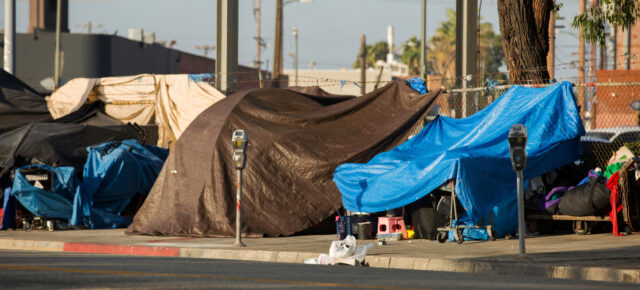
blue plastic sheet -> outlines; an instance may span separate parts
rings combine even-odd
[[[425,81],[423,79],[416,77],[414,77],[410,79],[407,79],[407,81],[413,89],[423,95],[427,93],[427,90]]]
[[[168,154],[168,150],[153,146],[142,145],[133,140],[125,140],[121,142],[109,142],[88,148],[88,158],[83,170],[83,180],[73,201],[73,215],[69,221],[73,225],[83,224],[89,228],[111,228],[126,227],[131,223],[131,219],[120,215],[125,208],[136,194],[147,195],[156,179]]]
[[[48,218],[69,219],[72,214],[72,202],[77,188],[76,183],[75,169],[72,167],[59,167],[55,168],[47,165],[29,165],[16,170],[11,194],[30,212],[36,216]],[[30,168],[40,168],[52,173],[53,190],[38,187],[31,184],[21,172],[22,169],[27,169]]]
[[[15,197],[11,195],[11,187],[9,186],[4,188],[3,193],[4,193],[3,208],[3,212],[1,225],[0,230],[6,230],[14,227],[15,223],[15,215],[16,211],[15,204]]]
[[[516,175],[510,164],[507,137],[510,126],[518,123],[526,125],[528,133],[527,150],[528,160],[524,175],[526,180],[562,166],[576,160],[581,150],[579,140],[584,131],[570,82],[563,82],[544,88],[529,88],[515,86],[486,108],[467,118],[457,119],[439,116],[427,125],[418,135],[392,150],[379,154],[365,164],[342,164],[334,171],[334,180],[342,195],[344,208],[359,212],[377,212],[400,207],[416,201],[451,179],[456,179],[455,190],[468,216],[459,220],[473,224],[490,224],[492,220],[498,235],[515,232],[517,225],[516,194]]]

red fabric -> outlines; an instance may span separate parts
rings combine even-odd
[[[617,236],[622,236],[618,229],[617,213],[622,210],[622,206],[619,201],[620,197],[619,190],[620,189],[619,182],[619,172],[615,172],[609,179],[606,186],[611,190],[610,202],[611,204],[611,211],[609,212],[609,216],[612,223],[613,229],[613,234]]]

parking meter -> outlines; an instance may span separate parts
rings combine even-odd
[[[244,169],[246,162],[246,155],[245,151],[247,146],[248,140],[247,133],[243,130],[237,130],[233,132],[232,141],[234,150],[233,155],[233,160],[235,168],[240,170]]]
[[[512,166],[514,171],[519,171],[523,170],[526,166],[526,153],[527,131],[525,126],[521,124],[515,124],[510,128],[508,136],[509,149],[511,161]]]
[[[233,157],[233,162],[237,172],[237,184],[236,182],[237,189],[236,200],[237,198],[236,209],[236,239],[235,246],[244,246],[241,240],[241,223],[240,219],[241,213],[241,206],[242,184],[242,171],[245,167],[246,163],[246,149],[248,142],[248,138],[247,133],[243,130],[235,130],[232,135]]]
[[[525,126],[521,124],[515,124],[510,129],[508,135],[509,150],[512,168],[517,173],[517,191],[518,215],[519,253],[524,256],[525,252],[525,245],[524,241],[525,235],[524,212],[524,201],[523,178],[523,171],[526,166],[526,160],[527,158],[526,153],[527,131]]]

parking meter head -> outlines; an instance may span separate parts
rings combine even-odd
[[[527,131],[525,126],[521,124],[515,124],[510,128],[508,136],[509,149],[511,162],[512,166],[515,171],[523,170],[526,166],[526,160],[527,158],[526,153]]]
[[[246,155],[245,151],[248,143],[248,137],[246,131],[242,130],[234,130],[232,137],[232,143],[234,151],[233,152],[233,161],[235,168],[240,170],[244,168],[246,163]]]
[[[236,169],[244,169],[244,168],[246,164],[246,155],[244,151],[240,149],[236,149],[233,153],[233,162]]]
[[[232,138],[232,142],[234,150],[240,149],[243,151],[245,150],[248,142],[248,137],[246,131],[242,130],[235,130],[233,133]]]

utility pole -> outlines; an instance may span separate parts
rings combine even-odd
[[[481,28],[480,24],[481,16],[482,0],[480,0],[477,11],[476,24],[476,61],[477,65],[476,72],[477,76],[476,85],[478,87],[483,87],[484,71],[482,65],[482,60],[480,51],[481,47],[481,37],[480,28]]]
[[[549,48],[547,56],[547,67],[549,74],[549,79],[554,81],[555,77],[555,19],[555,14],[552,9],[550,13],[549,28]]]
[[[14,75],[16,74],[15,65],[15,54],[16,50],[15,39],[15,0],[5,0],[5,20],[4,25],[5,29],[4,34],[4,70],[9,73]]]
[[[626,70],[630,70],[630,52],[631,32],[631,26],[627,26],[626,28],[624,42],[625,46],[624,48],[625,68]]]
[[[282,29],[283,14],[283,0],[276,0],[276,5],[275,38],[274,52],[273,65],[273,78],[275,82],[275,86],[276,88],[280,87],[280,77],[282,70]]]
[[[294,27],[292,30],[292,33],[294,37],[295,41],[295,56],[294,60],[295,78],[295,86],[298,86],[298,60],[299,56],[298,47],[298,33],[297,28]]]
[[[261,68],[261,50],[262,46],[261,29],[261,0],[257,0],[256,7],[255,5],[254,11],[256,19],[257,24],[256,41],[256,47],[257,51],[256,60],[255,64],[257,68]]]
[[[590,77],[589,81],[591,82],[595,82],[595,78],[596,62],[595,58],[596,54],[595,55],[596,50],[596,46],[595,42],[591,42],[590,45]],[[591,4],[592,8],[595,8],[596,4],[596,0],[591,0]]]
[[[234,0],[217,0],[217,28],[216,51],[216,88],[224,93],[228,94],[236,91],[237,87],[237,75],[236,75],[238,63],[238,1]]]
[[[257,25],[256,42],[257,40],[257,52],[255,64],[257,70],[259,82],[259,89],[264,87],[262,76],[261,67],[262,62],[261,59],[261,49],[263,45],[263,41],[261,37],[261,0],[257,0],[256,7],[255,5],[254,11],[256,19]]]
[[[586,83],[585,74],[585,43],[582,34],[583,33],[582,28],[580,28],[579,35],[579,42],[578,53],[579,57],[578,82],[581,83]],[[581,107],[580,114],[583,121],[585,117],[586,96],[584,87],[580,87],[578,90],[578,103]],[[583,14],[585,12],[586,0],[579,0],[579,14]]]
[[[547,66],[550,78],[550,80],[555,80],[555,55],[556,47],[555,43],[556,35],[556,30],[564,28],[566,27],[563,25],[556,25],[556,20],[564,20],[565,18],[560,16],[556,16],[556,14],[552,11],[550,16],[549,31],[549,51],[547,57]]]
[[[590,73],[589,80],[590,82],[594,82],[595,80],[595,74],[596,64],[595,55],[596,47],[595,43],[591,42],[590,45]]]
[[[426,0],[422,0],[421,13],[421,30],[420,53],[420,77],[426,79],[426,67],[425,54],[426,32]]]
[[[62,0],[57,0],[56,21],[55,45],[54,62],[54,87],[56,90],[59,86],[60,76],[60,41],[61,19],[61,4]]]
[[[606,69],[607,63],[607,54],[606,43],[600,46],[600,60],[599,69],[603,70]]]
[[[366,45],[365,34],[361,35],[361,52],[360,57],[361,57],[360,61],[361,65],[361,88],[360,86],[361,91],[361,95],[364,95],[366,91],[366,65],[367,67],[366,58],[367,55],[366,50]]]
[[[468,83],[477,73],[477,63],[476,59],[477,53],[477,0],[456,0],[456,47],[461,49],[456,49],[456,80],[457,84],[462,86],[463,89],[468,87]],[[462,94],[462,118],[467,117],[470,106],[469,97],[471,94],[464,92]]]
[[[613,70],[617,69],[617,65],[618,61],[617,60],[617,25],[611,25],[611,33],[609,39],[609,41],[608,54],[611,55],[611,66]]]

